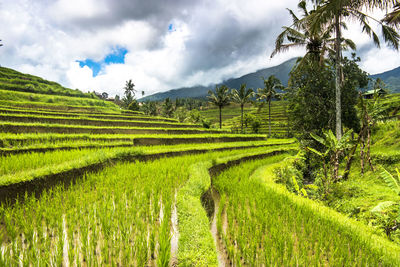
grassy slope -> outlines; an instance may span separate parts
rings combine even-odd
[[[400,196],[390,189],[380,176],[382,170],[382,166],[393,173],[395,168],[400,168],[400,121],[391,121],[384,123],[380,123],[377,127],[373,134],[372,154],[372,158],[376,171],[372,172],[367,164],[364,176],[360,175],[360,163],[359,156],[355,159],[350,177],[347,181],[339,183],[334,186],[332,195],[327,199],[326,204],[341,212],[365,222],[374,223],[374,216],[369,211],[379,203],[385,201],[392,201],[400,203]],[[381,228],[376,231],[382,232]]]
[[[46,94],[53,95],[59,95],[79,97],[86,98],[95,98],[94,94],[84,93],[77,89],[73,90],[68,88],[66,88],[55,82],[49,81],[39,77],[19,72],[10,68],[0,67],[0,88],[5,90],[26,92]]]

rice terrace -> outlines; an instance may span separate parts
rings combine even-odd
[[[400,266],[400,5],[398,1],[303,0],[265,1],[258,0],[176,1],[36,1],[14,0],[0,3],[0,120],[0,266]]]

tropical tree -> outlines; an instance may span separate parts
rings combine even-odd
[[[216,88],[215,93],[210,90],[208,92],[208,98],[210,103],[213,104],[219,108],[219,118],[220,130],[222,127],[222,108],[230,104],[230,99],[229,88],[225,85],[218,86],[216,86]]]
[[[362,125],[362,130],[359,135],[360,143],[360,150],[361,170],[361,174],[364,174],[364,161],[366,156],[369,164],[372,171],[374,171],[370,153],[371,139],[371,133],[373,128],[379,120],[384,119],[384,110],[382,104],[381,104],[379,95],[377,90],[384,86],[382,82],[379,78],[375,84],[374,89],[375,87],[374,100],[370,101],[364,99],[360,93],[358,107],[360,111],[360,117]],[[365,146],[367,146],[367,150],[365,153]]]
[[[382,21],[390,25],[396,26],[399,27],[400,25],[400,3],[397,3],[394,7],[392,12],[391,12],[387,14],[386,15]]]
[[[324,170],[324,174],[326,179],[328,179],[328,170],[330,169],[332,181],[336,182],[339,178],[339,170],[340,160],[346,151],[352,146],[351,141],[351,136],[353,132],[352,130],[347,131],[344,135],[340,140],[337,139],[331,130],[323,131],[323,137],[318,136],[311,133],[312,138],[313,138],[327,149],[323,152],[319,152],[319,151],[309,147],[307,149],[323,158]]]
[[[271,135],[271,102],[273,98],[277,95],[277,91],[275,91],[279,89],[281,90],[284,88],[279,79],[277,78],[273,75],[272,75],[267,78],[266,80],[263,76],[262,78],[264,83],[264,88],[258,88],[256,95],[257,96],[257,100],[261,101],[265,100],[268,104],[269,124],[269,138]]]
[[[302,18],[297,17],[291,9],[288,9],[294,23],[290,27],[285,26],[283,32],[279,34],[275,42],[275,48],[271,55],[271,59],[278,53],[284,52],[291,48],[301,47],[305,47],[307,51],[305,56],[301,59],[301,63],[306,59],[310,58],[315,61],[319,61],[322,64],[327,53],[332,53],[334,50],[335,39],[331,37],[334,31],[334,24],[326,25],[317,31],[313,31],[311,27],[312,23],[309,19],[314,10],[308,11],[306,5],[306,1],[302,0],[298,5],[298,7],[302,12]],[[354,42],[349,39],[344,39],[342,44],[344,49],[350,48],[354,50],[357,48]],[[314,9],[318,7],[315,5]],[[302,64],[297,65],[301,66]]]
[[[123,104],[124,102],[125,107],[128,107],[132,102],[135,98],[135,93],[136,91],[134,87],[136,87],[135,86],[131,79],[127,81],[124,87],[124,97],[122,98]]]
[[[164,116],[168,117],[172,117],[173,115],[174,110],[173,108],[173,104],[169,97],[167,97],[162,105],[162,112]]]
[[[125,88],[124,86],[125,94],[126,94],[130,93],[134,99],[136,91],[134,87],[135,87],[135,85],[132,81],[131,79],[127,81],[126,80]]]
[[[246,89],[246,84],[242,84],[240,87],[239,91],[235,89],[232,89],[231,93],[232,99],[235,102],[239,104],[240,104],[241,110],[241,131],[243,134],[243,124],[244,106],[245,104],[251,102],[251,98],[254,96],[254,92],[253,89],[250,88]]]
[[[345,19],[359,22],[362,27],[362,31],[368,34],[373,40],[375,44],[379,47],[380,43],[378,36],[372,29],[369,23],[370,18],[381,25],[384,41],[397,50],[399,46],[399,41],[400,37],[394,29],[373,18],[363,11],[366,9],[372,10],[377,8],[381,9],[390,5],[392,5],[397,1],[373,0],[321,0],[316,10],[309,15],[309,20],[311,24],[310,28],[312,33],[319,32],[329,25],[334,25],[335,39],[335,43],[334,47],[335,51],[335,95],[336,117],[336,136],[339,140],[342,136],[342,123],[341,100],[342,74],[342,68],[341,64],[342,56],[343,30],[347,29],[344,23]]]

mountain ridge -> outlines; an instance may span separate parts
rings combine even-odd
[[[224,84],[231,88],[239,88],[242,83],[246,83],[247,87],[252,88],[258,88],[263,87],[263,82],[260,77],[267,77],[274,74],[286,87],[289,77],[290,71],[296,62],[297,58],[293,58],[275,66],[261,69],[254,72],[243,75],[237,78],[231,78],[220,83],[208,85],[209,86],[200,85],[189,87],[185,87],[173,89],[163,92],[157,93],[138,99],[138,101],[162,101],[168,97],[172,99],[181,98],[196,98],[200,99],[205,98],[209,90],[214,90],[216,85],[217,86]],[[389,90],[393,93],[400,92],[400,66],[391,70],[377,74],[369,75],[371,79],[375,80],[379,78],[383,80]]]

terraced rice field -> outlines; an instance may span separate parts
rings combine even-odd
[[[233,134],[227,130],[204,129],[199,125],[179,123],[175,120],[159,117],[148,117],[139,113],[124,113],[116,109],[101,110],[88,105],[62,109],[60,105],[29,104],[21,107],[20,101],[8,100],[0,108],[0,266],[165,266],[169,265],[194,266],[242,265],[247,266],[342,265],[398,266],[400,249],[372,233],[370,229],[305,199],[293,195],[274,183],[273,168],[296,153],[297,145],[293,139],[267,139],[265,134]]]
[[[276,137],[287,137],[292,135],[288,127],[288,119],[285,101],[273,101],[271,104],[271,136]],[[240,107],[232,103],[231,105],[223,108],[222,113],[223,129],[224,129],[236,132],[240,132]],[[244,113],[254,115],[258,119],[261,124],[258,133],[263,134],[269,134],[269,113],[268,106],[266,105],[259,109],[248,104],[244,110]],[[219,125],[219,111],[215,108],[211,108],[206,110],[200,111],[202,115],[210,120],[215,125]],[[245,129],[247,133],[254,133],[250,125]]]

